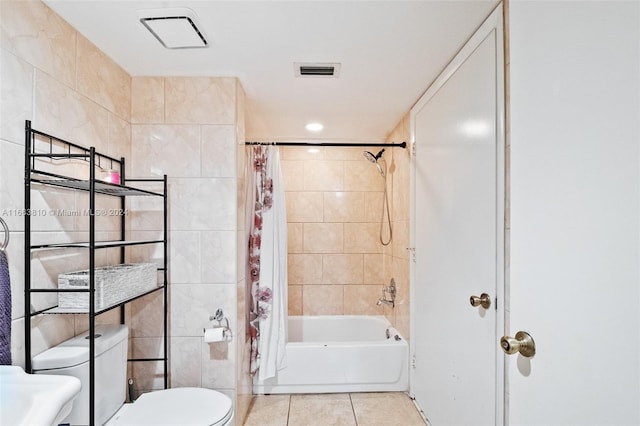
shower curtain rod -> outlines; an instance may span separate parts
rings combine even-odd
[[[300,142],[296,141],[288,142],[258,142],[246,141],[244,145],[267,145],[290,146],[326,146],[349,147],[368,147],[372,146],[379,147],[395,147],[406,148],[407,145],[405,141],[398,143],[355,143],[319,142]]]

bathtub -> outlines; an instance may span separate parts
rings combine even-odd
[[[286,346],[287,367],[279,370],[277,376],[261,381],[254,379],[253,389],[255,394],[286,393],[320,393],[386,391],[408,391],[408,362],[409,352],[408,343],[390,324],[384,316],[290,316],[288,322],[288,342]],[[388,328],[390,337],[385,336]]]

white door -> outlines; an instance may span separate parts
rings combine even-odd
[[[503,220],[504,214],[502,110],[502,54],[501,11],[497,9],[412,110],[412,127],[415,146],[413,232],[416,262],[412,266],[412,337],[413,365],[410,390],[432,425],[492,425],[502,422],[502,354],[497,343],[502,332],[503,252]],[[490,305],[487,309],[470,305],[470,297],[487,293]]]
[[[540,2],[510,1],[511,220],[510,336],[520,330],[528,331],[536,342],[536,354],[532,359],[516,355],[508,356],[509,418],[512,425],[640,425],[640,221],[640,1],[600,1]]]

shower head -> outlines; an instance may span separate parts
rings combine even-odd
[[[363,152],[363,156],[369,161],[376,165],[376,166],[378,170],[382,176],[386,176],[382,168],[378,162],[379,159],[382,158],[383,152],[384,154],[385,149],[383,147],[383,149],[379,151],[377,155],[374,155],[372,152],[366,151]]]
[[[373,163],[376,163],[382,156],[385,150],[384,148],[381,150],[375,155],[372,152],[366,151],[363,152],[364,157],[368,160]]]
[[[377,160],[374,154],[368,151],[363,151],[363,156],[369,161],[376,164]]]

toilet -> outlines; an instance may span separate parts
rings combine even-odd
[[[199,388],[176,388],[151,392],[142,394],[134,403],[124,403],[126,398],[126,387],[128,328],[124,325],[100,325],[95,327],[95,424],[112,426],[163,425],[224,426],[232,424],[234,415],[231,398],[217,391]],[[63,422],[73,425],[89,425],[89,355],[88,332],[66,341],[35,356],[32,363],[34,373],[67,375],[79,378],[82,384],[82,389],[74,401],[72,411]]]

